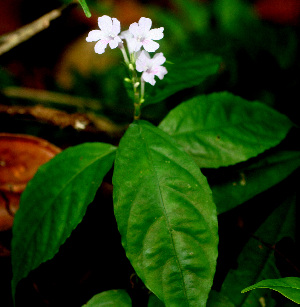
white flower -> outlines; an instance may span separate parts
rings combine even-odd
[[[153,56],[152,60],[149,54],[149,53],[143,50],[140,54],[136,62],[136,70],[139,72],[143,72],[141,77],[144,81],[149,83],[153,86],[156,82],[154,78],[157,75],[159,79],[163,79],[165,74],[167,74],[167,70],[165,67],[161,66],[166,60],[166,59],[163,55],[163,53],[158,53]]]
[[[153,41],[154,40],[158,40],[162,39],[164,35],[163,33],[164,29],[163,27],[155,29],[149,30],[151,29],[152,23],[151,19],[143,17],[141,17],[138,23],[132,23],[129,28],[130,33],[132,34],[136,41],[135,51],[139,51],[143,45],[145,50],[149,52],[153,52],[155,51],[159,48],[159,44],[158,43]]]
[[[91,42],[98,41],[95,46],[94,48],[96,53],[100,54],[104,53],[105,49],[109,43],[110,48],[113,49],[117,47],[120,42],[122,42],[121,38],[117,35],[119,34],[121,29],[120,24],[120,23],[116,18],[112,18],[108,16],[104,15],[104,16],[98,18],[98,23],[100,30],[94,30],[90,31],[87,38],[86,39],[87,42]]]
[[[129,30],[126,30],[121,32],[120,37],[121,39],[125,39],[127,44],[127,49],[128,47],[129,54],[131,54],[135,51],[136,47],[136,40]]]

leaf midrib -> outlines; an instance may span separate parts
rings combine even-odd
[[[142,138],[141,133],[142,128],[139,124],[139,132],[141,140],[144,141],[145,146],[148,158],[150,160],[152,168],[153,168],[153,173],[155,174],[156,182],[157,187],[159,191],[159,195],[161,206],[163,209],[164,214],[167,222],[169,235],[171,240],[172,246],[174,253],[181,277],[181,279],[183,287],[183,292],[189,305],[188,297],[186,287],[184,280],[183,271],[178,258],[173,237],[171,230],[171,228],[166,210],[163,199],[161,189],[159,184],[158,175],[156,170],[154,164],[151,154],[151,151],[146,141]]]

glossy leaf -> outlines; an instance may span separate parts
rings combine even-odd
[[[287,277],[285,278],[275,279],[271,279],[263,280],[253,285],[242,290],[242,293],[259,288],[266,288],[271,289],[280,293],[289,299],[295,302],[296,303],[300,304],[300,278],[294,277]]]
[[[237,269],[230,270],[221,288],[221,295],[228,298],[236,307],[261,307],[263,301],[268,306],[275,306],[274,301],[271,296],[271,292],[266,289],[261,289],[242,294],[241,291],[248,286],[267,278],[281,278],[280,274],[276,267],[274,253],[272,246],[284,237],[290,237],[294,238],[295,234],[295,195],[290,197],[275,210],[259,228],[255,234],[256,237],[251,238],[242,251],[237,260]]]
[[[284,179],[300,166],[300,152],[294,151],[279,151],[268,156],[246,167],[236,169],[230,172],[229,168],[222,170],[222,175],[218,170],[214,176],[217,181],[215,184],[210,184],[213,193],[213,197],[217,207],[218,214],[225,212],[243,203],[251,198],[275,185]],[[211,181],[215,181],[213,177]],[[208,182],[210,182],[209,177],[208,178]]]
[[[23,278],[27,276],[30,271],[36,268],[42,263],[50,259],[58,252],[59,248],[70,235],[72,231],[81,221],[86,211],[87,206],[91,203],[105,175],[112,166],[114,159],[116,147],[103,143],[86,143],[65,150],[47,163],[40,167],[33,179],[30,181],[22,195],[21,199],[20,208],[16,214],[13,227],[12,254],[13,278],[12,285],[13,297],[18,282]]]
[[[201,168],[216,168],[235,164],[249,159],[280,143],[285,137],[292,125],[291,121],[285,116],[259,102],[249,102],[239,97],[227,92],[199,96],[185,102],[178,106],[169,113],[159,126],[162,130],[173,136],[178,143],[190,154]]]
[[[195,56],[182,58],[172,64],[164,64],[168,70],[168,74],[164,78],[163,80],[158,80],[153,88],[151,85],[147,86],[147,95],[143,106],[160,102],[161,101],[181,90],[195,86],[201,83],[210,76],[211,76],[217,73],[220,67],[221,63],[221,58],[217,56],[210,54],[203,54]]]
[[[204,306],[212,283],[215,270],[218,243],[216,210],[212,199],[211,192],[206,180],[195,163],[169,136],[159,129],[144,121],[138,121],[131,125],[122,139],[117,152],[113,179],[114,189],[114,202],[115,214],[119,230],[121,234],[123,246],[130,261],[139,276],[148,288],[163,301],[166,306]]]
[[[111,290],[105,291],[96,295],[84,305],[82,306],[85,307],[121,307],[119,306],[126,307],[130,307],[132,306],[131,299],[127,292],[124,290],[120,289],[118,290]]]

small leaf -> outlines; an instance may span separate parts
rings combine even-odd
[[[90,18],[91,17],[91,13],[89,9],[85,0],[78,0],[78,1],[80,4],[86,16],[86,17]]]
[[[195,56],[189,58],[185,57],[177,61],[173,64],[165,65],[168,71],[163,80],[158,80],[154,87],[148,87],[147,91],[147,95],[143,106],[160,102],[179,91],[188,88],[198,85],[204,81],[207,78],[217,73],[220,67],[221,63],[221,58],[217,56],[210,54],[204,54]]]
[[[171,135],[194,159],[201,168],[216,168],[235,164],[249,159],[280,143],[285,137],[287,133],[293,124],[287,117],[259,102],[249,102],[239,97],[226,92],[199,96],[185,102],[173,109],[160,124],[159,128]]]
[[[85,307],[110,307],[108,306],[115,307],[121,307],[119,306],[126,307],[130,307],[132,306],[131,299],[127,292],[124,290],[121,289],[117,290],[111,290],[105,291],[96,295],[84,305],[82,306]]]
[[[244,293],[251,290],[259,288],[267,288],[271,289],[280,293],[284,296],[293,301],[296,303],[300,304],[300,278],[294,277],[285,277],[287,278],[273,279],[269,279],[263,280],[253,285],[242,290],[242,293]]]
[[[212,176],[212,181],[217,180],[214,184],[210,182],[210,178],[208,175],[208,182],[209,182],[213,193],[213,197],[217,207],[218,214],[225,212],[243,203],[251,198],[275,185],[284,179],[300,166],[300,152],[294,151],[279,151],[268,156],[257,162],[255,162],[246,167],[236,169],[230,172],[230,168],[222,169],[222,174],[220,174],[221,170],[217,170],[215,175]]]
[[[81,6],[86,16],[86,17],[90,18],[91,16],[91,14],[87,4],[85,0],[77,0]],[[72,0],[59,0],[63,3],[67,4],[72,2]]]
[[[21,197],[20,208],[15,217],[13,228],[12,251],[12,264],[13,270],[12,291],[14,296],[17,284],[21,279],[26,277],[30,271],[36,268],[42,263],[52,258],[58,252],[59,248],[70,235],[72,231],[81,221],[86,211],[88,204],[91,203],[105,175],[110,169],[114,160],[116,147],[103,143],[86,143],[65,150],[47,163],[40,167],[33,179],[29,182]]]
[[[244,294],[240,293],[242,289],[263,279],[268,278],[279,278],[280,274],[276,267],[275,262],[274,252],[271,247],[284,237],[294,237],[296,227],[295,223],[296,209],[295,195],[291,195],[275,210],[259,228],[255,233],[255,236],[248,241],[238,258],[237,263],[237,268],[229,271],[223,284],[220,292],[222,296],[227,297],[236,307],[261,307],[261,301],[265,302],[266,306],[275,306],[274,302],[268,290],[262,289]]]
[[[131,125],[122,139],[117,152],[113,179],[114,189],[114,209],[119,230],[121,234],[123,246],[130,261],[139,276],[150,290],[167,306],[205,306],[212,283],[215,270],[218,240],[216,210],[212,199],[211,192],[206,180],[195,163],[169,136],[159,129],[144,121],[138,121]]]

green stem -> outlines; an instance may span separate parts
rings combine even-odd
[[[145,82],[141,77],[141,90],[140,99],[140,103],[141,105],[144,101],[145,86]]]
[[[123,55],[125,63],[128,65],[129,64],[129,60],[125,49],[123,44],[119,47]]]
[[[139,85],[137,86],[137,79],[138,81],[137,75],[135,71],[133,74],[132,83],[133,81],[134,99],[134,120],[138,120],[139,119],[141,115],[140,100]]]
[[[134,103],[134,120],[136,120],[140,119],[141,113],[141,105],[138,103]]]

